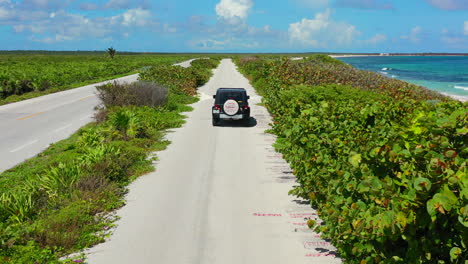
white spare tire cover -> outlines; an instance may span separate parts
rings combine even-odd
[[[237,113],[239,109],[239,105],[235,100],[229,99],[224,104],[223,109],[226,114],[231,116],[236,114]]]

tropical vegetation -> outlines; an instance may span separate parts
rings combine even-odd
[[[164,137],[164,131],[169,128],[179,127],[184,123],[181,113],[192,108],[186,105],[197,100],[193,95],[198,85],[208,81],[212,70],[220,61],[216,59],[208,59],[202,63],[211,67],[196,67],[184,71],[182,67],[157,64],[148,69],[141,77],[141,82],[130,84],[121,84],[115,83],[98,87],[98,96],[103,100],[103,106],[96,113],[94,122],[82,128],[68,139],[54,144],[38,156],[0,174],[0,263],[80,263],[84,261],[84,257],[80,255],[67,259],[59,259],[70,253],[75,252],[101,242],[108,236],[115,217],[111,212],[124,205],[124,197],[127,185],[138,176],[154,170],[152,152],[164,149],[169,143]],[[181,74],[169,76],[164,73],[173,71]],[[176,58],[167,58],[171,65]]]
[[[237,63],[243,73],[249,76],[254,86],[263,96],[264,103],[274,118],[272,132],[277,135],[276,148],[290,164],[297,178],[298,185],[289,193],[310,201],[312,207],[316,208],[323,223],[308,220],[309,226],[331,241],[338,249],[338,255],[348,263],[468,263],[468,181],[467,170],[468,146],[468,104],[452,100],[423,88],[369,72],[360,71],[326,56],[314,56],[303,60],[297,61],[251,57],[238,58]]]
[[[108,57],[105,53],[97,53],[72,55],[56,53],[49,54],[27,53],[23,54],[11,53],[0,54],[0,104],[10,103],[80,86],[139,72],[149,67],[156,65],[168,65],[196,57],[193,55],[180,55],[142,54],[125,54],[115,55],[115,50],[111,50]]]

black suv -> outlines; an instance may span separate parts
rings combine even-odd
[[[221,120],[242,120],[247,123],[250,118],[250,108],[248,102],[249,96],[244,88],[219,88],[216,93],[217,94],[212,96],[215,100],[214,105],[212,108],[212,120],[213,126],[217,126]]]

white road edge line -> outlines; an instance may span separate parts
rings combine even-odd
[[[61,131],[72,126],[72,124],[68,124],[68,125],[62,127],[55,130],[54,129],[54,133],[60,132]]]
[[[10,153],[13,153],[25,148],[29,146],[30,145],[34,144],[34,143],[38,142],[38,140],[34,140],[32,141],[27,143],[17,148],[10,151]]]

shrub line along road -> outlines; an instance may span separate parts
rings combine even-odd
[[[36,155],[46,149],[50,144],[67,138],[75,132],[81,127],[93,121],[94,108],[100,103],[95,93],[96,91],[95,86],[101,85],[112,81],[127,82],[133,82],[138,80],[138,74],[135,74],[113,80],[47,95],[19,102],[6,105],[0,107],[0,173]],[[193,59],[177,64],[183,67],[189,67]]]
[[[249,84],[248,80],[239,73],[231,60],[223,60],[208,83],[199,89],[201,100],[193,105],[194,111],[187,113],[187,123],[181,128],[175,129],[165,136],[172,142],[166,150],[158,153],[159,160],[156,164],[156,172],[143,176],[130,185],[127,204],[116,213],[121,217],[113,234],[108,241],[87,250],[90,264],[111,263],[213,264],[336,263],[342,262],[333,256],[334,248],[308,229],[306,222],[308,218],[317,219],[317,214],[307,205],[286,194],[293,187],[295,178],[287,164],[272,147],[275,137],[264,132],[272,121],[266,109],[257,105],[261,99]],[[255,118],[247,128],[239,124],[225,122],[219,127],[211,127],[211,116],[212,96],[219,87],[245,87],[251,97],[252,116]]]

